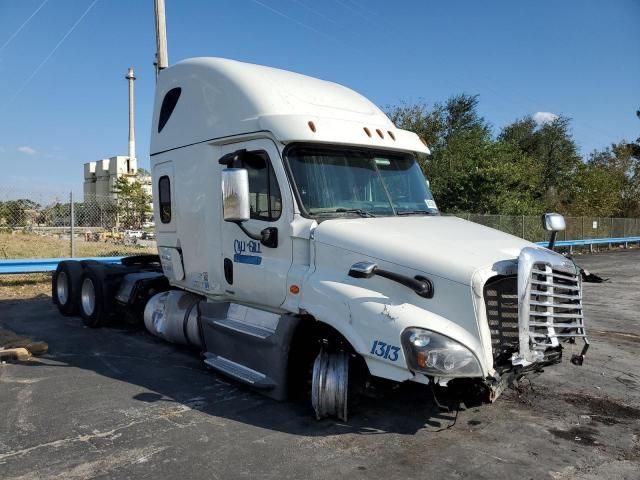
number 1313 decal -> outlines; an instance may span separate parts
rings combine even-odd
[[[373,344],[370,353],[374,355],[378,356],[391,361],[397,361],[399,357],[399,353],[400,347],[393,346],[379,340],[375,340]]]

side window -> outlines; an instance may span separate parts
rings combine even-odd
[[[158,133],[160,133],[168,121],[176,106],[179,98],[181,94],[181,88],[177,87],[170,90],[165,96],[162,103],[159,115],[158,126]]]
[[[161,222],[165,224],[170,223],[172,215],[171,206],[171,194],[170,181],[169,177],[165,175],[159,178],[158,184],[160,217]]]
[[[270,161],[266,153],[258,151],[246,155],[243,161],[243,167],[247,169],[249,180],[250,208],[250,218],[267,221],[275,221],[280,217],[282,208],[282,203],[280,190]]]

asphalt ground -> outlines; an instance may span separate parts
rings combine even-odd
[[[476,404],[468,399],[443,397],[449,411],[440,410],[427,387],[407,385],[361,401],[352,409],[348,424],[332,419],[316,421],[306,402],[275,402],[206,369],[194,352],[168,344],[140,330],[114,327],[95,330],[84,327],[80,319],[61,317],[48,298],[0,301],[0,326],[48,342],[50,353],[27,362],[0,364],[0,480],[53,478],[68,479],[105,478],[166,479],[305,478],[393,479],[397,478],[640,479],[640,250],[631,250],[577,257],[578,264],[610,280],[603,284],[585,284],[585,309],[592,346],[582,368],[569,364],[567,351],[564,362],[507,390],[495,404]]]

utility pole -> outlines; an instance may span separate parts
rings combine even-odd
[[[157,48],[156,55],[156,78],[161,70],[168,67],[168,57],[167,46],[166,29],[165,6],[164,0],[155,0],[155,12],[156,34],[156,44]]]
[[[74,207],[73,192],[71,191],[69,196],[70,210],[70,256],[72,259],[75,255],[75,244],[74,240],[75,230],[75,214]]]
[[[129,127],[128,150],[128,156],[130,161],[132,160],[136,157],[135,140],[134,111],[134,82],[136,79],[133,68],[130,67],[126,76],[124,78],[128,80],[129,94]],[[131,174],[132,172],[128,170],[127,174]],[[132,165],[129,161],[128,165]]]

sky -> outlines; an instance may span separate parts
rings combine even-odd
[[[572,118],[572,131],[583,155],[622,139],[633,140],[640,136],[640,120],[634,115],[640,104],[640,0],[539,0],[535,1],[413,0],[166,0],[169,64],[194,56],[218,56],[281,68],[341,83],[365,95],[379,106],[422,101],[432,103],[460,93],[479,94],[481,114],[492,124],[495,133],[516,119],[531,114],[541,123],[561,114]],[[148,169],[150,121],[153,109],[155,36],[153,0],[0,0],[0,198],[26,192],[82,193],[83,163],[126,153],[128,128],[127,67],[134,67],[136,74],[136,138],[138,165]]]

